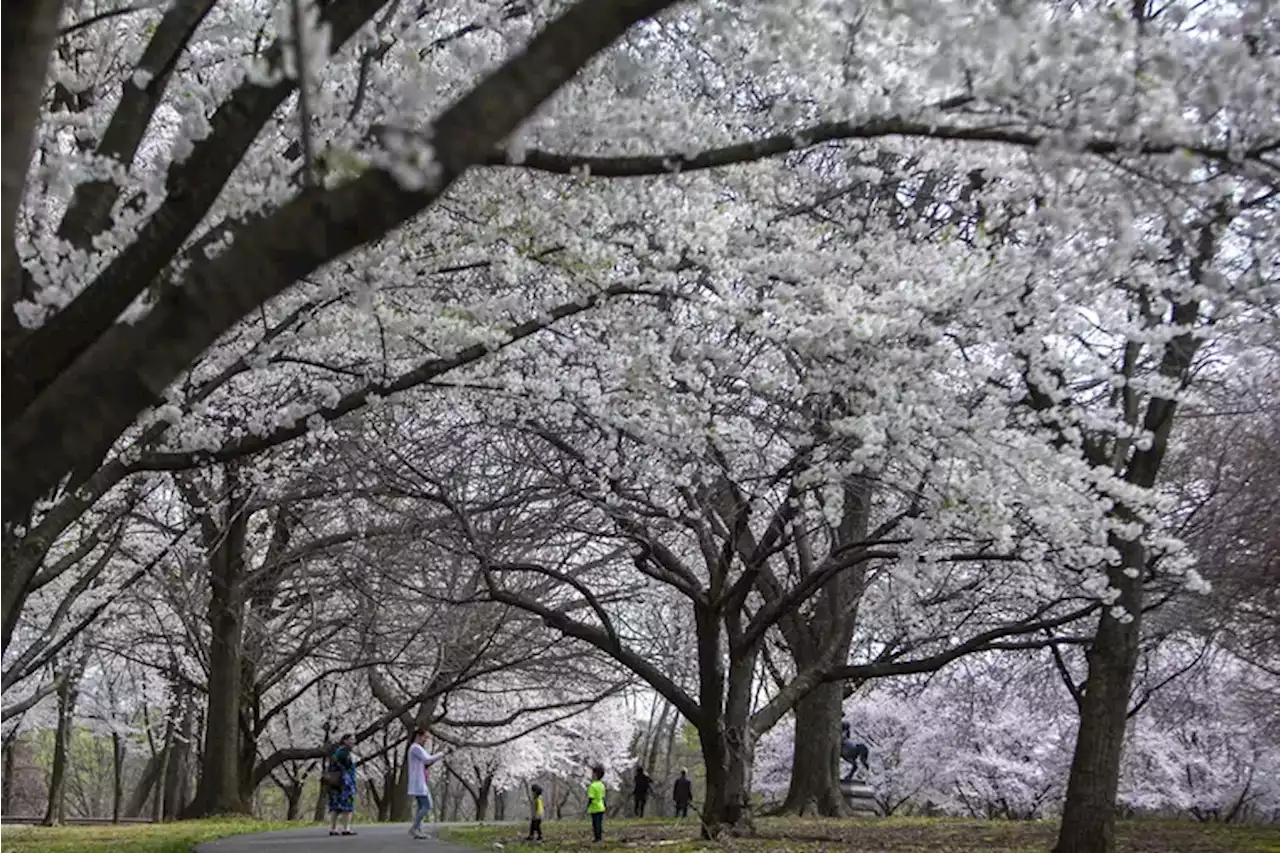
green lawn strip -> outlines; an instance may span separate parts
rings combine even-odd
[[[206,820],[184,821],[169,823],[50,827],[5,827],[2,832],[4,853],[96,853],[101,850],[116,853],[190,853],[195,844],[233,835],[299,827],[299,823],[273,822],[242,818],[215,818]]]
[[[544,821],[545,843],[525,843],[523,827],[501,826],[458,827],[442,830],[443,839],[474,848],[491,850],[502,843],[504,853],[580,853],[587,851],[617,851],[657,853],[829,853],[842,850],[863,853],[1043,853],[1053,847],[1057,824],[1050,821],[986,821],[967,819],[907,818],[840,820],[801,818],[766,818],[756,821],[756,836],[711,842],[700,840],[696,821],[606,821],[605,842],[592,845],[587,820]],[[1280,827],[1206,824],[1189,821],[1142,820],[1122,822],[1118,829],[1119,853],[1280,853]]]

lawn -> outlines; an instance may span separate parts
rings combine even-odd
[[[187,821],[160,824],[141,824],[54,827],[9,826],[3,829],[4,853],[97,853],[102,850],[117,853],[189,853],[196,843],[233,835],[300,826],[296,823],[271,822],[238,818],[219,818],[207,820]]]
[[[624,821],[606,822],[606,843],[598,846],[591,843],[587,821],[544,822],[545,844],[524,844],[523,833],[509,826],[445,829],[441,837],[473,848],[492,850],[495,843],[503,844],[503,853],[558,853],[562,851],[653,851],[657,853],[888,853],[1044,853],[1052,848],[1057,824],[1045,821],[1013,822],[954,819],[894,818],[861,820],[760,819],[755,836],[712,843],[699,840],[696,822]],[[1280,827],[1238,826],[1177,821],[1123,821],[1118,828],[1119,853],[1280,853]]]

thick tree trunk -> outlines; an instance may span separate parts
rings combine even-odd
[[[704,739],[703,756],[706,772],[706,793],[701,813],[704,837],[712,839],[728,834],[739,834],[749,830],[751,823],[749,800],[750,767],[738,738],[729,736],[727,730],[725,735]]]
[[[48,802],[44,822],[45,826],[56,826],[64,823],[65,813],[66,775],[74,708],[77,696],[76,677],[69,675],[58,689],[58,702],[53,761],[48,791]]]
[[[732,658],[726,674],[722,656],[722,612],[699,605],[695,607],[701,717],[696,721],[706,773],[706,793],[702,810],[702,835],[713,840],[728,832],[739,833],[750,828],[751,819],[749,802],[751,762],[753,754],[754,738],[750,724],[751,689],[754,683],[755,654]]]
[[[1139,655],[1143,591],[1140,576],[1132,580],[1116,570],[1112,575],[1112,584],[1121,590],[1119,602],[1131,617],[1131,621],[1122,622],[1105,610],[1100,617],[1093,644],[1088,654],[1088,675],[1080,707],[1080,725],[1068,782],[1067,794],[1055,853],[1112,853],[1115,849],[1115,808],[1132,682]],[[1143,566],[1144,550],[1140,543],[1125,543],[1122,566]]]
[[[839,682],[820,685],[798,702],[793,711],[796,723],[790,787],[781,812],[801,815],[841,816],[845,811],[839,784],[840,729],[843,687]]]
[[[243,498],[236,494],[232,485],[232,493],[225,504],[226,516],[219,532],[220,537],[209,554],[210,594],[208,613],[211,637],[203,762],[192,816],[204,816],[249,812],[248,804],[242,794],[239,775],[240,763],[241,729],[244,580],[243,552],[248,520]]]
[[[712,712],[705,718],[699,731],[707,777],[707,790],[702,815],[702,830],[705,837],[715,839],[727,834],[743,834],[752,830],[750,796],[755,736],[750,723],[751,701],[756,655],[750,654],[730,661],[723,713]],[[710,707],[704,700],[704,709]]]
[[[241,626],[235,602],[222,591],[215,591],[209,610],[209,619],[212,630],[212,647],[210,651],[209,690],[203,760],[196,799],[196,813],[202,815],[247,812],[239,785],[240,637]]]

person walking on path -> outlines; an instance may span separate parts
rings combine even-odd
[[[448,753],[447,749],[438,754],[430,754],[425,747],[429,734],[427,728],[418,728],[415,732],[413,742],[409,749],[407,761],[407,794],[416,800],[415,816],[408,833],[415,838],[427,838],[420,828],[434,806],[429,787],[430,767],[444,758]]]
[[[605,772],[603,765],[596,764],[592,769],[592,780],[587,788],[587,811],[592,821],[593,843],[597,843],[603,841],[603,825],[606,808],[605,800],[606,789],[602,780]]]
[[[645,772],[642,766],[636,765],[634,781],[634,816],[643,818],[646,803],[650,790],[652,780]]]
[[[679,778],[674,782],[673,799],[676,817],[687,817],[690,804],[692,800],[692,785],[686,770],[682,768]]]
[[[330,835],[355,835],[351,828],[356,790],[356,771],[354,758],[352,752],[356,742],[353,734],[345,734],[329,757],[325,780],[329,790],[328,797],[328,805],[331,816]]]
[[[543,841],[542,823],[545,812],[545,807],[542,795],[543,791],[540,785],[534,784],[531,789],[533,796],[533,800],[529,833],[526,841]]]

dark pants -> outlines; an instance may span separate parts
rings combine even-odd
[[[643,817],[648,794],[636,794],[634,798],[634,815],[637,817]]]
[[[593,837],[594,841],[601,841],[603,838],[603,834],[604,812],[592,813],[591,817]]]
[[[539,840],[542,840],[542,820],[538,818],[531,819],[528,839],[532,841],[535,837]]]
[[[688,816],[689,803],[685,802],[682,803],[678,802],[675,805],[675,816],[683,818]]]

